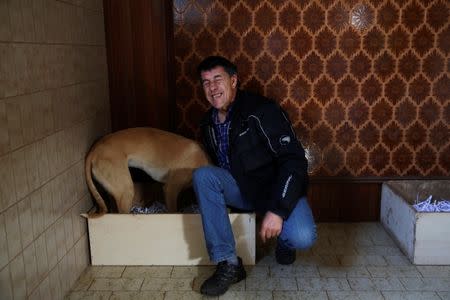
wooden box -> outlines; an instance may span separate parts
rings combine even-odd
[[[391,181],[384,183],[382,187],[381,214],[380,213],[381,222],[385,228],[394,238],[402,250],[414,264],[425,265],[450,265],[450,213],[446,212],[417,212],[412,205],[415,204],[417,198],[422,201],[431,194],[435,198],[450,199],[450,180],[411,180],[409,181]]]
[[[210,264],[204,240],[201,217],[199,214],[107,214],[99,218],[88,218],[88,225],[91,260],[92,265],[205,265]],[[235,238],[238,255],[242,257],[244,264],[249,265],[255,265],[255,214],[229,214]]]

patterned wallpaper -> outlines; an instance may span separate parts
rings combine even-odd
[[[288,112],[299,137],[311,156],[311,172],[318,176],[356,176],[360,177],[419,176],[448,176],[450,172],[450,16],[450,2],[446,0],[433,1],[379,0],[362,1],[302,0],[281,1],[277,0],[174,0],[175,51],[176,61],[177,124],[179,133],[198,137],[197,123],[208,107],[195,72],[196,67],[203,57],[214,54],[226,56],[237,64],[242,88],[258,92],[274,99]]]

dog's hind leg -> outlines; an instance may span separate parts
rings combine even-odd
[[[164,192],[165,200],[167,208],[170,213],[174,213],[177,212],[177,202],[178,196],[182,189],[186,187],[191,184],[192,178],[192,169],[180,169],[178,170],[171,170],[168,174],[166,182],[163,188]]]
[[[96,178],[114,199],[119,213],[125,214],[130,212],[134,195],[134,185],[126,163],[119,163],[112,160],[105,160],[99,161],[96,169],[94,169],[94,175]]]

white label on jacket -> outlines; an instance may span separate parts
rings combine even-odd
[[[289,184],[292,178],[292,175],[290,175],[287,180],[285,184],[283,189],[282,198],[285,198]]]

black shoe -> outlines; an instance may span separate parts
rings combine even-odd
[[[246,277],[246,272],[242,264],[242,261],[240,257],[238,257],[238,265],[229,264],[225,261],[218,263],[215,273],[202,284],[200,291],[202,294],[210,296],[218,296],[224,294],[232,284],[236,283],[242,280]]]
[[[279,239],[276,246],[275,255],[277,263],[284,265],[289,265],[293,263],[296,259],[296,250],[294,249],[289,248],[281,243]]]

